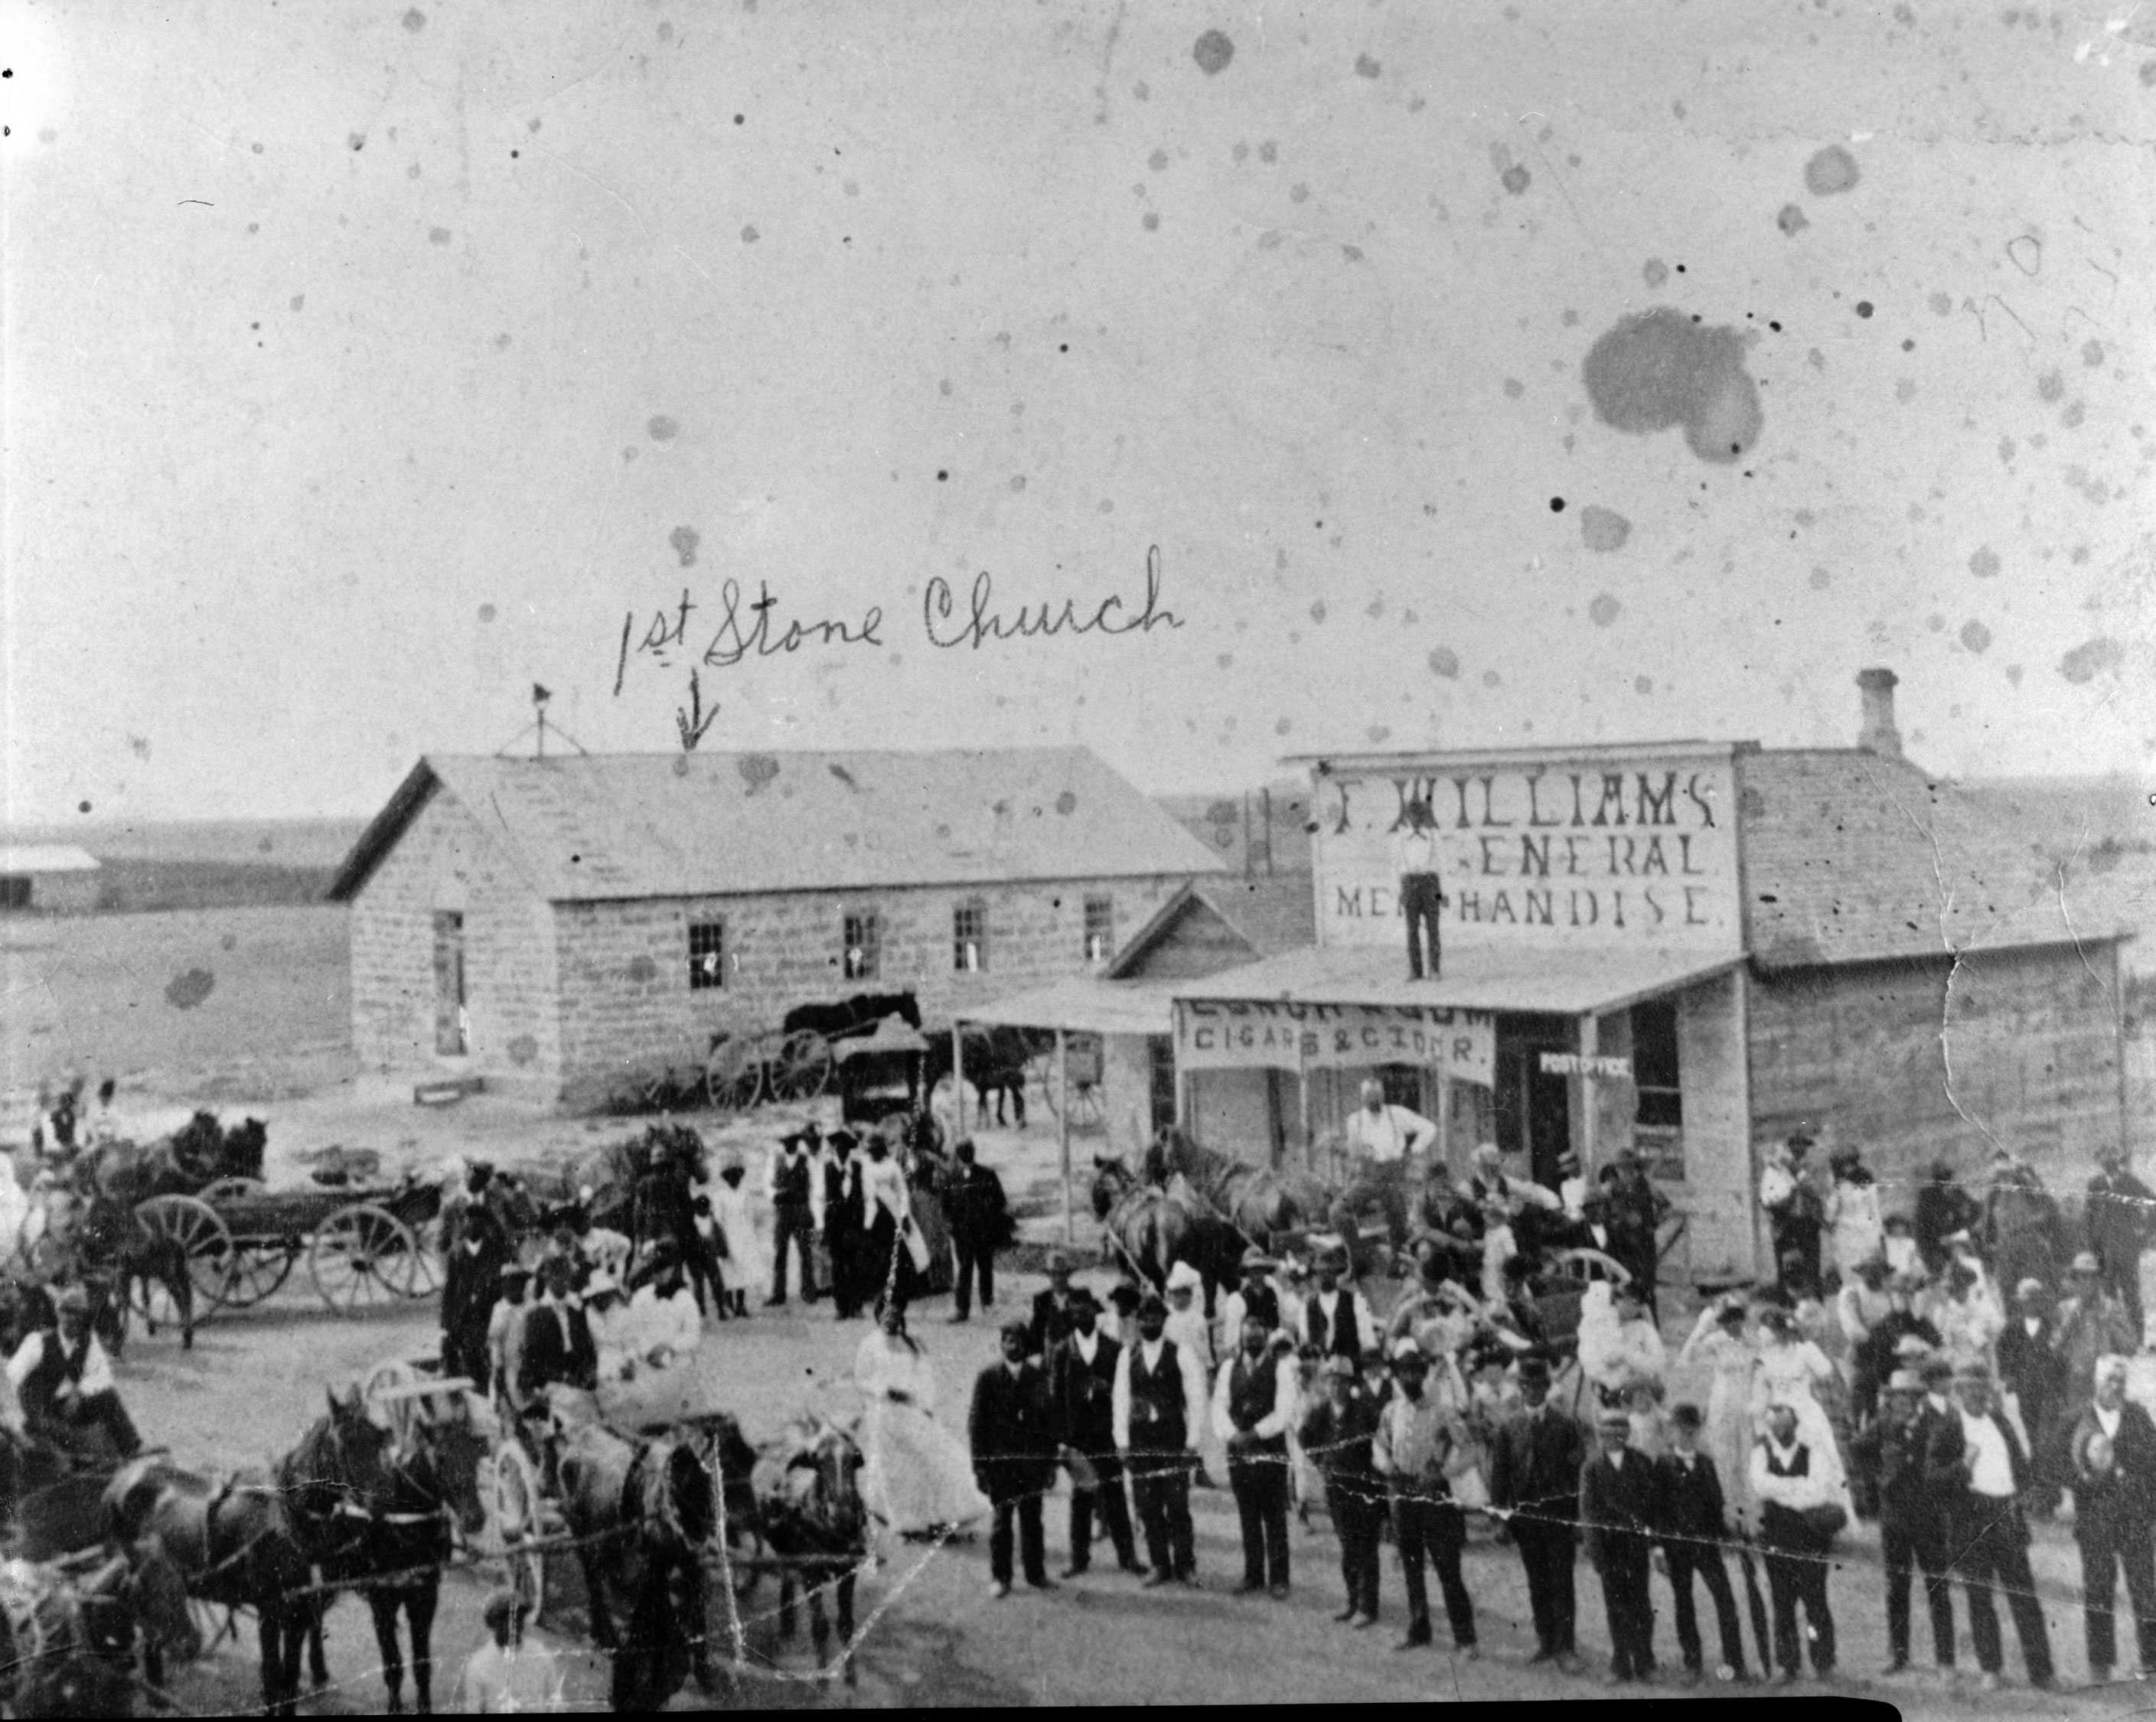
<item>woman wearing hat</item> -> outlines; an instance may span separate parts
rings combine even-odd
[[[861,1443],[865,1461],[861,1485],[864,1503],[878,1522],[904,1538],[920,1538],[976,1522],[988,1515],[991,1505],[975,1484],[973,1463],[963,1443],[936,1420],[937,1386],[932,1368],[908,1329],[903,1305],[887,1302],[879,1309],[877,1327],[862,1340],[855,1360],[854,1379],[865,1405]]]
[[[1706,1367],[1712,1374],[1702,1441],[1723,1484],[1726,1504],[1740,1534],[1753,1531],[1748,1483],[1750,1450],[1754,1439],[1750,1389],[1758,1363],[1758,1348],[1746,1332],[1747,1310],[1741,1295],[1732,1294],[1702,1309],[1694,1330],[1680,1352],[1680,1365],[1688,1368]]]
[[[730,1303],[732,1315],[745,1319],[748,1315],[747,1289],[773,1283],[774,1267],[745,1177],[745,1170],[737,1151],[729,1149],[721,1163],[717,1183],[698,1193],[709,1198],[711,1220],[716,1236],[713,1245],[725,1263],[720,1295],[722,1308]]]
[[[1837,1487],[1842,1484],[1842,1468],[1830,1420],[1820,1397],[1839,1386],[1839,1377],[1831,1362],[1816,1344],[1800,1336],[1789,1312],[1771,1305],[1760,1313],[1761,1345],[1752,1391],[1754,1430],[1764,1430],[1768,1409],[1778,1403],[1788,1406],[1796,1417],[1799,1440],[1814,1453],[1814,1467],[1829,1466]]]
[[[1863,1165],[1860,1151],[1846,1147],[1830,1157],[1831,1186],[1825,1202],[1825,1214],[1834,1265],[1845,1285],[1861,1264],[1881,1255],[1884,1235],[1878,1187],[1873,1174]]]

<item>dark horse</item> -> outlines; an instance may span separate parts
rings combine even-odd
[[[230,1177],[262,1178],[266,1146],[266,1126],[253,1117],[227,1131],[212,1112],[198,1111],[185,1127],[167,1140],[145,1145],[123,1141],[101,1145],[88,1151],[76,1161],[74,1171],[85,1185],[129,1207],[157,1195],[195,1194],[211,1181]]]
[[[915,994],[910,991],[893,993],[856,994],[839,1003],[802,1005],[788,1011],[782,1020],[782,1033],[788,1035],[808,1030],[833,1039],[873,1029],[886,1017],[896,1014],[917,1032],[922,1024]]]
[[[131,1204],[94,1188],[76,1198],[77,1207],[58,1227],[56,1239],[63,1253],[66,1273],[93,1287],[93,1327],[116,1361],[124,1351],[135,1289],[139,1284],[146,1294],[139,1300],[150,1335],[156,1335],[155,1303],[146,1294],[152,1286],[163,1288],[179,1317],[183,1349],[192,1349],[195,1293],[185,1245],[178,1238],[145,1225]]]
[[[1305,1229],[1322,1223],[1332,1203],[1329,1192],[1316,1177],[1251,1165],[1201,1145],[1180,1129],[1171,1126],[1160,1130],[1147,1152],[1144,1175],[1147,1181],[1166,1188],[1179,1173],[1197,1196],[1236,1228],[1245,1238],[1264,1248],[1275,1233]]]
[[[658,1709],[678,1689],[680,1659],[668,1653],[683,1646],[701,1689],[711,1689],[702,1553],[717,1529],[717,1508],[711,1474],[694,1439],[668,1430],[632,1441],[599,1421],[596,1402],[588,1393],[557,1386],[548,1390],[548,1438],[556,1455],[562,1510],[584,1576],[592,1638],[602,1648],[616,1651],[613,1698],[615,1709]],[[630,1643],[623,1646],[607,1600],[610,1587],[631,1598]]]
[[[1023,1130],[1026,1121],[1024,1084],[1027,1065],[1038,1049],[1038,1043],[1026,1029],[1008,1026],[964,1029],[962,1034],[965,1080],[974,1089],[978,1104],[984,1117],[993,1096],[996,1125],[1005,1123],[1005,1099],[1009,1099],[1016,1125]],[[952,1073],[952,1052],[950,1033],[947,1030],[931,1035],[925,1065],[925,1081],[930,1093]]]
[[[489,1443],[474,1425],[461,1391],[446,1408],[430,1410],[407,1391],[394,1402],[387,1444],[370,1455],[364,1443],[346,1441],[339,1427],[320,1425],[277,1468],[300,1543],[321,1575],[323,1588],[313,1592],[307,1627],[311,1677],[317,1689],[329,1684],[323,1642],[323,1620],[339,1589],[362,1588],[370,1611],[388,1691],[388,1714],[403,1713],[403,1663],[398,1625],[400,1608],[409,1623],[416,1709],[431,1713],[431,1631],[438,1605],[441,1571],[452,1555],[454,1529],[476,1538],[485,1521],[479,1479]]]
[[[107,1541],[126,1551],[139,1579],[176,1569],[187,1594],[229,1609],[251,1608],[258,1617],[264,1707],[270,1715],[295,1715],[300,1695],[301,1652],[314,1612],[311,1565],[295,1534],[284,1491],[270,1479],[208,1478],[184,1470],[153,1453],[130,1461],[116,1473],[102,1497]],[[367,1420],[356,1394],[345,1402],[329,1395],[329,1416],[310,1434],[309,1443],[341,1453],[341,1466],[381,1487],[380,1464],[389,1437]],[[153,1646],[146,1655],[146,1673],[153,1688],[163,1685],[162,1653]]]
[[[853,1654],[857,1573],[868,1560],[867,1517],[858,1483],[865,1457],[850,1430],[814,1415],[793,1422],[759,1451],[752,1476],[758,1525],[769,1548],[788,1563],[780,1567],[780,1636],[790,1638],[796,1630],[795,1595],[798,1586],[806,1590],[819,1666],[827,1663],[828,1631],[824,1599],[825,1587],[834,1591],[844,1679],[850,1687],[856,1683]]]
[[[1203,1279],[1206,1315],[1211,1318],[1219,1287],[1237,1284],[1246,1239],[1231,1225],[1184,1192],[1188,1186],[1168,1191],[1142,1182],[1122,1161],[1096,1158],[1091,1200],[1096,1217],[1102,1222],[1108,1258],[1128,1268],[1158,1289],[1163,1286],[1170,1268],[1178,1262],[1188,1262]]]

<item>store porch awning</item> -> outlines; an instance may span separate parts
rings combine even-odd
[[[1414,981],[1406,978],[1404,951],[1388,946],[1307,947],[1196,980],[1165,984],[1177,998],[1224,1002],[1265,1001],[1305,1004],[1427,1007],[1482,1012],[1519,1012],[1574,1015],[1610,1012],[1723,973],[1741,963],[1742,956],[1652,949],[1536,950],[1512,947],[1445,948],[1438,981]]]
[[[1172,998],[1183,989],[1183,983],[1116,981],[1081,977],[1005,997],[992,1004],[960,1009],[955,1013],[961,1022],[988,1026],[1009,1026],[1097,1034],[1166,1036],[1173,1032]]]

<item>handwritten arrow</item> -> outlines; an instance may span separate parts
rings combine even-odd
[[[676,722],[684,753],[693,752],[720,712],[716,703],[710,715],[702,714],[700,687],[696,671],[692,668],[690,676],[690,702],[687,712],[676,706]]]

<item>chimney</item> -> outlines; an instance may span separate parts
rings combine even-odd
[[[1862,722],[1856,744],[1857,748],[1897,760],[1902,757],[1902,739],[1895,723],[1893,693],[1898,679],[1892,669],[1872,666],[1861,670],[1856,679],[1862,694]]]

